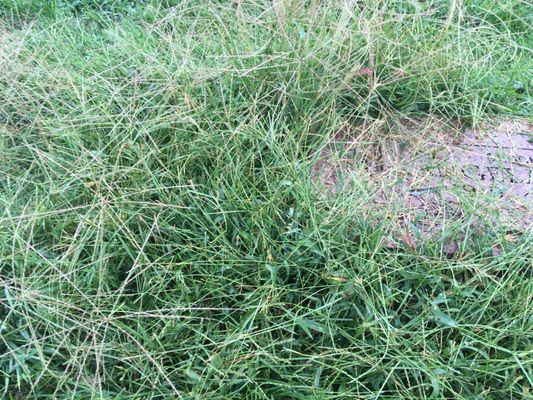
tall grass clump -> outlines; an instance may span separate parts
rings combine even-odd
[[[531,395],[531,234],[490,227],[480,232],[466,223],[453,229],[462,242],[453,257],[442,250],[448,233],[418,246],[387,246],[385,210],[368,208],[371,197],[364,182],[336,196],[324,196],[310,180],[311,160],[325,142],[346,126],[364,129],[389,126],[399,119],[434,115],[475,125],[489,114],[530,116],[530,18],[525,1],[425,1],[379,0],[345,1],[128,2],[0,0],[0,283],[0,396],[7,399],[240,399],[408,399],[522,399]]]

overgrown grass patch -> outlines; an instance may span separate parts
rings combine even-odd
[[[0,297],[0,394],[6,398],[141,399],[185,398],[315,399],[350,398],[518,399],[529,396],[531,381],[531,232],[508,232],[497,226],[476,226],[469,217],[475,206],[466,207],[464,224],[414,247],[407,243],[388,246],[385,210],[368,207],[373,195],[365,181],[327,197],[311,180],[311,168],[324,144],[346,126],[386,137],[398,120],[433,114],[472,125],[493,114],[530,116],[530,36],[525,1],[466,1],[448,4],[438,1],[280,2],[117,2],[73,4],[2,1],[0,11],[0,278],[4,289]],[[450,256],[442,247],[449,236],[459,241],[459,250]]]

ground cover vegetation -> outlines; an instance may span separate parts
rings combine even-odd
[[[392,246],[386,208],[371,206],[374,194],[365,180],[329,193],[310,174],[326,143],[340,131],[363,131],[384,141],[403,120],[431,117],[468,127],[498,116],[531,117],[531,7],[525,0],[214,1],[60,1],[0,0],[0,349],[0,397],[8,399],[412,399],[522,399],[530,397],[532,319],[531,234],[475,217],[477,197],[464,198],[462,223],[444,224],[437,236],[417,241],[417,230],[407,222],[408,237],[398,237]],[[452,255],[444,249],[451,238],[459,245]]]

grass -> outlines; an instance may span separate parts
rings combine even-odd
[[[384,209],[369,206],[376,194],[366,180],[328,196],[312,181],[310,172],[325,144],[341,129],[365,130],[385,141],[400,119],[433,116],[474,125],[491,115],[530,115],[531,19],[527,2],[511,0],[417,1],[386,0],[349,2],[132,2],[0,1],[0,270],[0,397],[7,399],[412,399],[529,399],[532,381],[531,232],[512,232],[489,220],[473,223],[478,206],[474,199],[463,199],[463,222],[448,225],[437,238],[387,246],[390,228]],[[450,237],[460,242],[456,253],[448,255],[443,248]]]

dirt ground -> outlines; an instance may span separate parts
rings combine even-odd
[[[402,123],[394,130],[376,140],[377,135],[349,132],[338,133],[323,149],[312,171],[312,181],[328,195],[364,182],[366,192],[370,194],[369,207],[384,209],[384,217],[392,220],[402,232],[407,225],[412,226],[421,238],[430,237],[454,223],[475,224],[480,221],[487,225],[511,231],[525,231],[533,226],[532,200],[533,176],[533,126],[524,120],[508,120],[479,129],[460,131],[434,121],[411,121]]]

